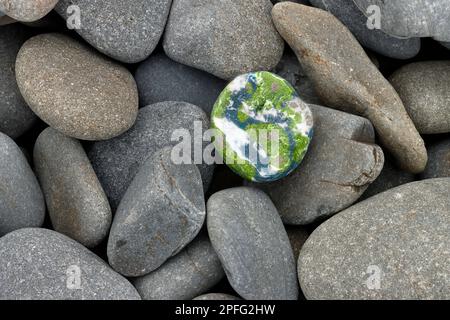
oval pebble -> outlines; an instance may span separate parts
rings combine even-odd
[[[55,6],[58,2],[58,0],[0,0],[0,11],[2,11],[12,18],[16,20],[26,22],[30,22],[38,20],[42,18],[50,12]]]

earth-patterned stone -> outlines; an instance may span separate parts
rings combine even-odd
[[[279,61],[283,53],[284,43],[274,27],[270,14],[273,4],[268,0],[238,1],[229,0],[174,0],[166,29],[163,43],[166,54],[171,58],[183,64],[203,70],[224,79],[232,79],[237,76],[248,72],[273,69]]]
[[[450,258],[450,199],[449,194],[450,178],[442,178],[410,183],[387,191],[360,203],[336,215],[318,227],[303,246],[298,263],[299,278],[302,289],[307,299],[443,299],[448,300],[450,296],[450,275],[448,269]]]
[[[88,247],[93,247],[99,244],[108,234],[112,218],[111,210],[106,196],[83,148],[79,141],[68,137],[51,128],[47,128],[39,135],[34,148],[34,162],[37,174],[45,196],[50,217],[54,230],[66,235]]]
[[[429,161],[425,170],[421,176],[424,179],[446,177],[450,177],[450,138],[431,145],[428,149],[429,155]]]
[[[14,230],[29,227],[39,227],[44,223],[45,209],[45,201],[37,179],[29,165],[25,156],[22,151],[11,138],[0,132],[0,237]]]
[[[199,127],[197,132],[206,131],[209,127],[209,121],[206,115],[199,107],[183,102],[162,102],[140,109],[136,123],[129,131],[118,137],[107,141],[95,142],[88,154],[90,159],[101,183],[110,201],[111,207],[115,210],[142,163],[160,149],[166,146],[175,145],[177,141],[170,141],[175,130],[185,130],[186,136],[189,131],[191,137],[202,138],[194,132],[196,122]],[[214,167],[206,164],[198,165],[204,184],[204,190],[206,191],[212,178]],[[210,143],[204,143],[204,147]]]
[[[25,43],[18,54],[16,65],[16,74],[18,85],[23,96],[30,107],[43,121],[64,134],[78,139],[89,140],[96,140],[109,139],[121,134],[132,126],[136,118],[138,109],[138,96],[137,87],[133,77],[125,68],[106,59],[83,44],[64,35],[55,33],[35,36]]]
[[[107,250],[109,262],[112,267],[123,275],[137,277],[150,273],[162,265],[167,259],[176,254],[195,238],[202,227],[205,219],[205,202],[201,176],[195,164],[174,164],[171,159],[172,147],[167,147],[158,151],[143,163],[120,203],[114,218],[109,237]]]
[[[215,301],[240,300],[242,300],[237,297],[228,294],[218,293],[208,293],[210,294],[205,294],[197,297],[192,300],[207,301]]]
[[[133,282],[138,291],[144,300],[186,300],[191,299],[209,290],[219,282],[224,276],[224,272],[221,263],[210,242],[206,236],[200,235],[182,251],[174,257],[169,260],[158,269],[144,277],[136,278]]]
[[[68,19],[73,15],[73,11],[69,10],[71,5],[75,5],[79,7],[81,15],[81,27],[74,30],[94,47],[103,53],[117,60],[127,63],[135,63],[146,59],[153,51],[157,45],[163,33],[168,16],[172,0],[60,0],[55,9],[63,18]]]
[[[421,134],[433,134],[450,132],[450,61],[425,61],[406,65],[395,72],[390,78],[391,83],[398,93],[403,102],[406,109],[418,130]]]
[[[295,260],[289,240],[281,220],[275,207],[267,195],[256,189],[244,187],[240,187],[221,191],[212,195],[207,204],[207,228],[213,246],[221,261],[230,284],[239,295],[245,299],[252,300],[296,300],[298,296],[298,287],[295,272]]]
[[[384,156],[382,149],[374,144],[375,136],[373,127],[367,119],[339,111],[315,105],[309,105],[314,117],[315,129],[314,137],[309,150],[299,168],[289,176],[278,181],[266,184],[250,184],[262,189],[270,196],[285,224],[302,225],[311,223],[319,219],[324,219],[346,208],[355,202],[378,176],[383,168]]]
[[[405,170],[414,173],[418,173],[424,170],[427,160],[426,148],[422,139],[406,111],[400,98],[390,84],[373,64],[367,55],[351,33],[338,19],[328,12],[323,10],[289,2],[283,2],[275,5],[272,12],[274,22],[279,32],[295,51],[306,73],[315,85],[316,91],[323,102],[328,106],[362,115],[370,119],[376,129],[382,143],[390,151]]]
[[[54,8],[58,1],[59,0],[0,0],[0,11],[2,11],[12,18],[19,21],[29,22],[39,20],[47,14]]]
[[[215,142],[216,150],[227,165],[235,172],[247,180],[259,182],[265,182],[278,180],[288,175],[298,166],[305,156],[313,134],[313,120],[311,112],[308,107],[298,96],[295,90],[287,81],[276,75],[268,72],[257,72],[239,76],[226,87],[219,97],[213,109],[211,117],[211,127],[217,130]]]
[[[129,281],[114,271],[101,259],[77,242],[55,231],[44,229],[27,228],[12,232],[0,239],[0,284],[0,299],[13,300],[140,300],[140,296]]]

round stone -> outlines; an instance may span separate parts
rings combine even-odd
[[[242,75],[233,80],[224,90],[219,97],[213,108],[212,115],[212,127],[217,130],[215,137],[215,147],[224,161],[231,169],[244,178],[257,182],[264,182],[273,181],[283,178],[296,169],[305,155],[312,138],[313,130],[313,118],[309,107],[301,100],[293,87],[284,79],[269,72],[256,72]]]

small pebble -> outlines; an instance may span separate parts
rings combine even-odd
[[[26,22],[30,22],[35,21],[40,19],[46,15],[54,8],[58,1],[59,0],[0,0],[0,11],[2,11],[12,18],[16,20]]]

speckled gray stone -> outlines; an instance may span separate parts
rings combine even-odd
[[[205,219],[205,202],[201,176],[195,164],[174,164],[171,159],[172,147],[166,147],[155,153],[143,163],[120,203],[114,218],[109,237],[107,250],[110,265],[122,275],[137,277],[150,273],[162,265],[167,259],[176,254],[195,238],[202,227]]]
[[[166,29],[163,43],[166,54],[171,58],[181,63],[206,71],[224,79],[231,79],[238,75],[252,71],[270,70],[276,66],[283,54],[284,42],[274,28],[270,14],[272,3],[268,0],[239,1],[229,0],[174,0]]]
[[[22,47],[18,55],[16,63],[16,71],[17,83],[24,98],[33,111],[44,121],[54,128],[68,136],[85,140],[96,140],[109,139],[121,134],[132,126],[136,118],[138,109],[138,96],[137,87],[133,77],[125,68],[105,58],[85,45],[64,35],[55,33],[39,35],[28,40]]]
[[[241,300],[240,298],[228,294],[218,293],[209,293],[197,297],[192,300],[207,301],[228,301],[236,300],[234,301]]]
[[[23,98],[17,85],[15,73],[15,63],[17,55],[21,46],[27,39],[29,32],[27,28],[19,24],[12,24],[14,25],[2,26],[0,29],[0,95],[0,131],[8,135],[13,138],[17,138],[32,126],[37,117],[29,108]]]
[[[399,69],[390,77],[390,81],[402,100],[407,111],[421,134],[433,134],[450,132],[450,61],[427,61],[409,64]]]
[[[81,28],[76,30],[86,41],[103,53],[113,58],[126,63],[135,63],[146,59],[153,51],[157,45],[164,31],[172,0],[60,0],[55,9],[62,17],[66,18],[71,15],[67,13],[68,7],[72,5],[79,6],[81,14]]]
[[[368,29],[367,24],[368,18],[361,12],[356,4],[351,0],[311,0],[310,2],[316,7],[327,10],[337,17],[340,21],[346,25],[352,33],[362,45],[378,53],[391,58],[400,59],[409,59],[415,56],[419,53],[421,46],[421,42],[419,38],[404,39],[391,36],[384,32],[378,29]]]
[[[212,244],[221,261],[230,284],[239,295],[245,299],[254,300],[294,300],[298,298],[298,288],[295,270],[295,260],[289,240],[281,220],[275,207],[267,195],[260,190],[246,187],[239,187],[221,191],[212,195],[207,203],[207,227]]]
[[[47,128],[39,135],[34,148],[34,161],[36,172],[44,193],[49,214],[54,230],[71,237],[87,247],[93,247],[99,244],[108,234],[112,218],[111,210],[106,196],[83,148],[79,141],[68,137],[51,128]]]
[[[0,237],[14,230],[27,227],[38,227],[42,225],[44,221],[45,211],[45,203],[43,195],[37,180],[23,153],[13,140],[4,134],[0,132]]]
[[[35,21],[40,19],[50,12],[55,6],[58,1],[59,0],[0,0],[0,10],[16,20],[27,22]]]
[[[191,299],[207,291],[217,284],[224,276],[224,272],[219,259],[212,246],[209,240],[206,236],[201,235],[177,255],[169,260],[155,271],[143,277],[134,279],[134,284],[143,299],[148,300],[186,300]]]
[[[425,170],[421,176],[424,179],[446,177],[450,177],[450,138],[431,145],[428,149],[429,153],[429,161]]]
[[[292,174],[281,180],[266,184],[250,184],[256,187],[261,188],[270,196],[282,218],[284,223],[296,225],[304,225],[330,216],[353,204],[379,175],[383,167],[384,161],[384,155],[382,149],[374,144],[375,136],[373,127],[367,119],[339,111],[315,105],[309,105],[314,117],[315,131],[309,150],[301,164]]]
[[[328,12],[323,10],[289,2],[283,2],[275,5],[272,11],[274,22],[279,32],[295,51],[304,70],[313,83],[320,98],[326,105],[346,111],[362,115],[371,120],[383,145],[390,151],[405,170],[414,173],[418,173],[424,170],[427,160],[426,148],[422,139],[407,113],[399,96],[388,82],[374,65],[351,33],[338,19]]]
[[[178,141],[172,143],[171,138],[174,131],[178,129],[187,129],[194,138],[194,122],[198,121],[202,123],[203,132],[209,128],[209,121],[205,113],[199,107],[183,102],[162,102],[145,107],[139,110],[138,118],[134,126],[124,134],[114,139],[106,141],[96,142],[88,153],[89,157],[110,201],[112,208],[116,208],[142,163],[156,151],[166,146],[175,145]],[[204,190],[206,191],[212,178],[214,167],[202,163],[199,168],[204,184]],[[204,146],[210,144],[205,142]]]
[[[298,265],[299,278],[303,293],[309,299],[450,299],[450,275],[449,271],[450,249],[450,178],[442,178],[410,183],[385,192],[358,204],[336,215],[318,227],[308,239],[301,252]]]
[[[136,72],[135,76],[139,91],[140,99],[140,105],[144,106],[159,102],[168,101],[182,101],[194,104],[200,107],[209,115],[214,104],[227,83],[225,81],[203,71],[189,67],[171,60],[163,53],[159,53],[153,55],[148,59],[140,64]]]
[[[15,300],[121,300],[129,299],[139,300],[140,296],[131,284],[123,277],[114,271],[101,259],[77,242],[61,234],[51,230],[43,229],[26,228],[12,232],[0,239],[0,284],[0,299]]]

